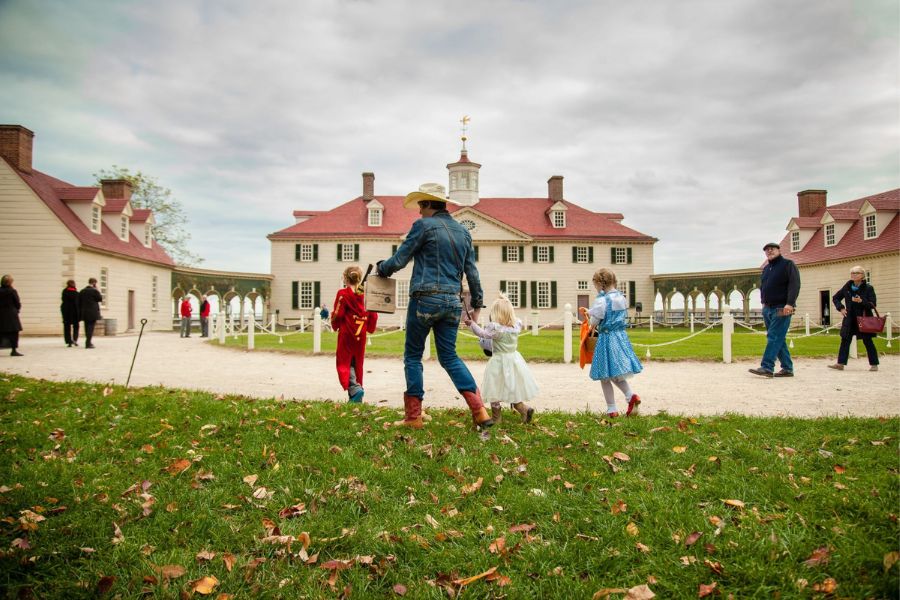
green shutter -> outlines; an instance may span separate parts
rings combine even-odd
[[[321,308],[320,285],[320,281],[314,281],[313,306]]]
[[[292,281],[292,309],[299,309],[299,281]]]
[[[537,282],[533,281],[530,283],[531,287],[531,308],[537,308],[537,288],[536,283]]]
[[[611,251],[611,256],[610,260],[611,264],[617,264],[616,261],[616,248],[612,246]]]
[[[337,261],[340,262],[342,261],[342,256],[343,244],[338,243],[337,246]]]
[[[555,280],[550,282],[551,284],[551,297],[550,302],[551,308],[557,308],[557,283]]]
[[[578,247],[574,246],[572,248],[572,261],[573,263],[577,263],[577,253]]]
[[[635,281],[628,281],[628,287],[629,307],[634,308],[635,306],[636,300],[635,296],[636,292],[636,286]]]
[[[632,262],[632,248],[628,247],[626,251],[627,253],[627,264],[631,264]]]
[[[477,262],[478,262],[479,258],[479,246],[474,246],[474,261]]]
[[[554,248],[555,247],[551,246],[549,248],[549,262],[552,263],[554,262]]]
[[[526,246],[519,246],[519,262],[523,263],[525,262],[524,255],[524,247]]]
[[[500,283],[500,292],[502,293],[506,293],[507,289],[506,282],[505,280],[502,280],[498,283]]]
[[[516,308],[525,308],[527,305],[527,281],[519,281],[519,306]]]
[[[301,258],[301,244],[295,244],[295,261],[299,261]]]
[[[313,262],[318,261],[318,244],[313,244]]]
[[[359,244],[354,244],[354,261],[357,262],[359,261]]]
[[[502,246],[502,262],[506,262],[508,261],[507,256],[507,246]]]
[[[537,264],[538,260],[538,251],[537,246],[533,246],[532,249],[533,250],[532,255],[532,262]]]
[[[588,262],[593,264],[594,260],[594,250],[592,246],[588,246]]]

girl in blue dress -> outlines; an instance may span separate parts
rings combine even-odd
[[[616,288],[617,280],[615,273],[611,269],[601,268],[593,275],[593,282],[598,294],[590,310],[581,309],[583,316],[590,318],[590,325],[598,327],[598,337],[591,365],[590,376],[592,380],[600,380],[607,406],[608,417],[614,418],[620,416],[616,405],[613,384],[624,393],[627,403],[626,416],[631,416],[641,401],[639,396],[632,391],[627,379],[642,371],[642,366],[633,349],[625,329],[626,325],[628,302],[624,295]]]

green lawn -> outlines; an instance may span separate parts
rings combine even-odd
[[[715,329],[676,344],[650,348],[651,360],[721,360],[722,352],[721,329]],[[519,335],[519,350],[528,361],[563,362],[563,330],[541,330],[539,336],[532,336],[530,332]],[[796,339],[797,333],[791,333],[794,345],[790,352],[796,357],[836,357],[840,338],[835,334],[824,334]],[[279,344],[279,338],[268,334],[255,336],[255,347],[259,349],[311,353],[313,348],[312,332],[287,335]],[[669,329],[656,329],[652,334],[646,329],[629,329],[629,334],[639,358],[646,359],[647,348],[639,344],[658,344],[690,336],[690,331],[682,328]],[[732,350],[734,358],[759,358],[765,348],[765,336],[744,330],[734,332]],[[367,356],[402,356],[405,332],[397,331],[387,335],[379,334],[367,349]],[[486,359],[473,337],[466,336],[461,329],[457,348],[461,357],[468,359]],[[336,333],[324,332],[322,338],[322,352],[335,353]],[[879,352],[894,354],[900,353],[900,340],[895,340],[890,348],[886,347],[886,340],[878,338],[875,342]],[[226,338],[226,346],[247,348],[246,335]],[[573,332],[573,356],[577,359],[578,330]],[[865,356],[865,348],[858,342],[859,357]],[[208,343],[219,344],[215,339]]]
[[[836,597],[897,597],[898,482],[897,435],[900,419],[677,418],[666,414],[609,422],[595,415],[540,413],[531,427],[507,421],[484,440],[470,430],[463,411],[433,411],[425,430],[410,432],[385,427],[398,412],[377,407],[305,402],[283,403],[158,388],[128,390],[81,383],[53,383],[0,374],[0,547],[0,579],[5,597],[64,598],[174,598],[204,585],[235,598],[405,597],[447,599],[448,589],[471,598],[590,598],[599,591],[647,585],[660,598],[694,598],[708,585],[724,598],[816,597],[836,584]]]

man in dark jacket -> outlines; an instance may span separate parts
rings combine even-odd
[[[787,334],[800,290],[800,279],[799,272],[794,262],[781,256],[779,243],[770,242],[763,247],[767,260],[762,270],[760,287],[763,316],[767,331],[767,342],[760,368],[748,369],[751,373],[765,377],[792,377],[794,373],[792,361],[786,341]],[[776,357],[782,366],[781,370],[775,374],[774,369]]]
[[[79,305],[79,293],[76,287],[75,281],[71,279],[67,281],[66,288],[62,291],[61,300],[61,312],[64,325],[64,334],[65,342],[68,347],[78,346],[77,342],[79,331],[80,312]]]
[[[12,275],[3,275],[0,279],[0,339],[8,339],[11,347],[11,356],[24,356],[17,351],[19,333],[22,329],[21,323],[19,317],[19,313],[21,306],[18,294],[13,285],[14,281]]]
[[[79,295],[81,318],[85,324],[85,337],[86,344],[85,348],[90,349],[96,347],[91,343],[96,322],[101,318],[100,305],[103,300],[101,293],[96,289],[97,282],[96,278],[89,278],[89,285],[82,289]]]

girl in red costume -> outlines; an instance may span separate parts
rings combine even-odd
[[[362,276],[361,268],[352,265],[343,271],[343,282],[345,287],[337,292],[331,318],[331,326],[338,334],[336,357],[336,367],[341,386],[348,392],[349,402],[360,403],[364,395],[363,382],[363,365],[365,353],[367,334],[374,332],[377,324],[377,313],[369,313],[365,310],[364,293],[358,289]]]

